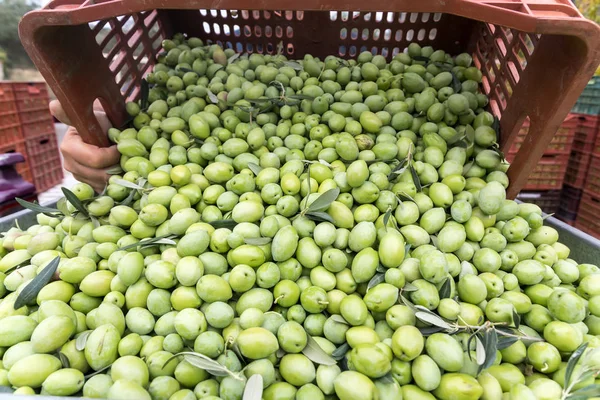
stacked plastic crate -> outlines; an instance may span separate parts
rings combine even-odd
[[[529,202],[537,204],[547,213],[557,213],[560,206],[561,192],[567,171],[567,167],[575,135],[578,120],[570,113],[560,126],[536,167],[529,175],[527,183],[517,198]],[[519,132],[507,156],[507,160],[511,162],[525,141],[529,128],[529,122],[526,120]]]
[[[12,85],[22,133],[25,143],[25,149],[31,172],[31,178],[38,192],[44,191],[60,183],[63,178],[63,173],[53,119],[48,109],[49,97],[47,86],[45,82],[13,82]]]

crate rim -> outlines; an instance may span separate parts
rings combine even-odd
[[[459,16],[484,23],[502,26],[533,34],[541,34],[539,55],[534,63],[538,68],[544,58],[554,57],[557,47],[569,52],[554,65],[554,71],[562,74],[562,84],[551,85],[544,94],[528,94],[521,84],[520,95],[524,98],[512,100],[502,114],[501,124],[506,134],[506,139],[502,138],[502,149],[508,150],[525,116],[529,114],[533,129],[528,138],[531,144],[536,144],[530,152],[520,151],[508,171],[511,183],[506,194],[512,199],[525,184],[527,178],[521,171],[531,170],[543,152],[543,147],[551,141],[554,128],[558,128],[593,75],[600,61],[600,26],[583,18],[580,12],[569,2],[562,0],[549,0],[541,2],[526,0],[515,1],[499,0],[449,0],[442,2],[435,0],[424,0],[417,2],[409,0],[364,2],[357,0],[325,4],[318,0],[308,0],[300,4],[293,0],[266,0],[252,5],[238,0],[95,0],[52,0],[44,9],[30,12],[24,16],[19,25],[19,35],[26,50],[71,117],[75,126],[80,128],[83,139],[95,145],[109,146],[108,138],[104,135],[97,121],[86,121],[94,116],[91,107],[93,92],[85,95],[86,107],[76,105],[67,93],[60,88],[61,73],[50,69],[51,62],[40,48],[44,28],[79,25],[107,18],[153,10],[177,9],[186,10],[237,10],[334,11],[345,10],[370,12],[441,13]],[[117,104],[112,104],[106,112],[113,122],[126,117]],[[536,78],[529,75],[531,85],[550,78],[545,73]],[[547,106],[546,114],[526,104],[537,104],[538,101]],[[112,86],[104,92],[116,93]]]

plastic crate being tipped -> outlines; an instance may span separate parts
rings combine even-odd
[[[483,74],[482,89],[490,98],[490,110],[501,119],[501,147],[507,153],[525,118],[530,120],[529,132],[508,173],[510,178],[509,197],[514,197],[527,182],[528,171],[533,169],[600,62],[600,27],[585,19],[570,2],[563,0],[445,0],[409,0],[365,2],[360,0],[284,2],[277,0],[265,0],[260,2],[192,0],[53,0],[42,9],[24,15],[19,28],[21,39],[28,53],[65,109],[72,122],[86,141],[106,147],[108,140],[93,114],[92,103],[99,98],[115,126],[121,126],[127,119],[124,100],[139,98],[141,78],[150,70],[163,39],[177,32],[182,32],[239,52],[273,54],[280,51],[289,58],[301,58],[308,53],[321,57],[332,55],[355,57],[365,49],[384,56],[389,59],[415,41],[423,46],[430,45],[452,54],[468,51]]]

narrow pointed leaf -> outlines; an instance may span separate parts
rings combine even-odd
[[[72,214],[68,207],[66,198],[63,197],[58,200],[56,204],[56,208],[64,215],[66,216],[70,216]]]
[[[486,357],[486,352],[484,344],[478,336],[475,336],[476,346],[476,361],[479,366],[483,365],[485,363]]]
[[[418,319],[422,321],[441,328],[449,330],[453,328],[449,324],[440,317],[434,314],[421,311],[416,311],[415,315]]]
[[[42,206],[36,203],[32,203],[27,201],[20,198],[15,198],[16,201],[23,207],[35,212],[39,213],[43,213],[47,215],[58,216],[54,214],[59,214],[61,213],[58,209],[49,207]]]
[[[450,298],[451,294],[451,283],[450,279],[452,278],[447,278],[442,285],[439,293],[440,299],[449,298]]]
[[[379,264],[376,269],[376,272],[384,274],[387,272],[387,268],[386,268],[380,264]]]
[[[217,104],[219,101],[218,97],[213,93],[209,90],[207,88],[207,95],[211,103]]]
[[[485,332],[484,336],[485,340],[485,353],[486,355],[484,363],[480,366],[479,371],[480,372],[492,366],[496,359],[497,353],[497,342],[498,338],[495,329],[490,329]]]
[[[413,292],[418,290],[418,288],[412,284],[410,283],[406,283],[402,289],[403,292]]]
[[[513,309],[513,322],[516,329],[518,329],[520,325],[521,319],[520,315],[517,313],[515,309]]]
[[[87,217],[89,216],[88,212],[87,210],[79,199],[73,192],[68,189],[64,187],[61,188],[61,189],[66,198],[79,212]]]
[[[332,321],[344,324],[349,325],[349,324],[341,315],[337,314],[334,314],[329,317]]]
[[[94,371],[90,373],[89,374],[84,376],[84,377],[86,380],[111,368],[112,364],[110,365],[109,365],[96,371]]]
[[[496,133],[496,137],[499,138],[500,136],[500,121],[498,117],[496,116],[494,116],[494,121],[493,119],[492,127]]]
[[[202,354],[193,352],[182,352],[175,355],[165,363],[165,365],[169,363],[172,359],[177,357],[183,355],[185,360],[194,366],[205,370],[211,374],[215,376],[228,376],[234,374],[224,366],[220,364],[216,361]]]
[[[261,172],[263,168],[258,165],[254,163],[248,163],[248,167],[254,174],[256,177]]]
[[[372,288],[385,281],[385,274],[379,273],[380,274],[376,274],[368,283],[367,290],[367,292]]]
[[[406,193],[404,192],[399,192],[398,194],[397,192],[398,199],[401,201],[411,201],[416,203],[415,199]]]
[[[231,229],[237,225],[237,221],[236,223],[233,219],[226,219],[222,220],[218,220],[210,222],[208,223],[211,225],[215,228],[217,229],[222,228],[227,228]]]
[[[332,202],[336,200],[340,192],[340,188],[333,188],[321,194],[315,201],[310,204],[308,208],[309,212],[313,212],[324,211],[330,206]]]
[[[315,221],[335,223],[335,220],[330,215],[325,212],[308,212],[304,215],[308,218]]]
[[[413,165],[411,163],[410,165],[410,169],[413,180],[418,193],[422,191],[422,187],[417,173]]]
[[[24,288],[19,294],[14,304],[14,309],[16,310],[28,304],[35,299],[42,288],[50,281],[57,269],[60,262],[60,257],[56,257],[46,265],[40,273]]]
[[[114,179],[113,178],[112,183],[128,188],[138,190],[144,190],[144,187],[141,186],[135,183],[128,181],[124,179]]]
[[[65,354],[61,352],[58,352],[58,357],[61,362],[63,368],[70,368],[70,364],[69,360]]]
[[[435,333],[443,332],[446,330],[442,328],[435,326],[431,326],[429,327],[419,328],[419,330],[423,336],[427,336],[431,335]]]
[[[413,59],[414,60],[427,63],[430,62],[430,58],[425,56],[417,55],[416,55],[412,57]]]
[[[564,382],[565,382],[564,387],[568,387],[570,385],[573,372],[578,362],[588,346],[588,342],[582,344],[573,352],[568,361],[567,366],[565,371],[565,375]]]
[[[138,242],[130,244],[126,246],[119,248],[119,250],[127,250],[141,246],[145,246],[146,247],[148,246],[160,244],[159,242],[164,239],[171,239],[175,237],[174,235],[169,234],[167,235],[159,236],[154,238],[146,239],[144,239]]]
[[[337,361],[327,354],[310,335],[306,335],[308,340],[306,345],[302,352],[305,356],[315,363],[323,365],[335,365]]]
[[[593,384],[588,386],[587,386],[576,391],[567,397],[567,400],[584,400],[599,396],[600,396],[600,384]]]
[[[286,66],[290,67],[297,71],[301,71],[303,70],[303,66],[300,64],[294,61],[286,61],[283,63],[285,67]]]
[[[256,238],[245,238],[244,240],[245,244],[251,245],[258,246],[266,245],[272,241],[272,239],[268,237],[260,237]]]
[[[346,354],[350,349],[349,343],[345,343],[335,349],[332,354],[332,358],[339,361],[340,360],[344,358]]]
[[[142,79],[141,81],[140,102],[140,106],[142,110],[144,110],[148,107],[149,87],[148,81],[146,79]]]
[[[387,210],[384,216],[383,223],[385,228],[387,228],[389,220],[391,216],[392,212],[391,208]]]
[[[92,330],[88,330],[83,332],[77,337],[75,345],[77,351],[82,351],[84,350],[89,336],[93,331]]]
[[[263,377],[259,374],[255,374],[250,377],[246,384],[243,395],[242,400],[261,400],[263,392]]]
[[[511,346],[513,344],[518,341],[518,338],[514,337],[507,336],[503,336],[498,339],[497,349],[500,350],[504,349]]]
[[[230,57],[227,61],[227,64],[231,64],[232,63],[241,56],[242,53],[236,53]]]
[[[460,93],[461,89],[462,89],[462,85],[460,81],[457,77],[455,73],[451,72],[452,76],[452,89],[453,89],[455,93]]]

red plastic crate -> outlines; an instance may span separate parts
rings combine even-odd
[[[576,189],[583,189],[585,185],[587,175],[592,154],[588,152],[577,151],[573,150],[568,163],[565,178],[565,183]]]
[[[13,82],[13,89],[17,106],[19,112],[35,110],[43,108],[48,108],[49,98],[48,89],[45,82]]]
[[[552,140],[544,152],[544,154],[570,154],[578,121],[573,114],[569,114],[557,131],[556,131]],[[529,130],[529,121],[526,120],[519,131],[509,151],[511,153],[517,153],[520,148],[525,141]]]
[[[516,198],[524,202],[531,203],[538,205],[544,212],[550,214],[558,213],[561,197],[561,190],[549,190],[545,191],[526,191],[520,192]]]
[[[33,178],[33,182],[37,189],[38,193],[46,190],[60,183],[63,178],[63,172],[61,160],[55,133],[52,133],[28,139],[26,142],[27,154]]]
[[[21,141],[23,140],[23,136],[19,122],[15,124],[12,124],[4,126],[0,126],[0,143],[8,145],[9,144]]]
[[[583,190],[570,186],[569,184],[565,184],[561,192],[559,209],[556,215],[558,218],[566,222],[574,222],[577,216],[578,211]]]
[[[534,170],[529,173],[528,179],[524,189],[536,191],[543,190],[559,190],[562,188],[565,177],[567,165],[569,158],[569,154],[556,154],[554,155],[544,155],[539,161]],[[510,163],[516,155],[512,154],[508,154],[507,159]]]
[[[11,82],[0,82],[0,115],[7,113],[13,113],[17,111],[14,93],[13,88]]]
[[[53,134],[55,133],[54,121],[50,118],[47,119],[28,123],[23,123],[21,127],[22,132],[25,139],[33,138],[44,135]]]
[[[600,198],[600,154],[592,155],[588,170],[588,173],[584,189],[586,192],[593,193]]]
[[[600,214],[600,196],[590,192],[584,191],[581,199],[579,211],[575,223],[575,227],[597,238],[600,238],[600,218],[598,217]]]
[[[575,114],[577,118],[577,126],[575,130],[575,136],[573,146],[573,150],[590,153],[600,151],[600,147],[596,143],[596,142],[600,128],[600,118],[599,116],[584,114]]]

